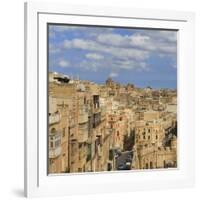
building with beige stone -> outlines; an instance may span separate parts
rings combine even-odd
[[[176,98],[176,91],[166,90],[154,90],[150,88],[141,89],[136,87],[132,84],[122,85],[113,81],[112,79],[108,79],[105,84],[97,84],[93,82],[82,80],[72,78],[62,74],[49,72],[49,87],[48,132],[48,165],[49,173],[68,173],[91,172],[132,169],[149,169],[175,167],[177,166],[177,114],[176,109],[177,105]]]

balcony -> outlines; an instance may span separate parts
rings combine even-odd
[[[101,109],[98,104],[95,104],[93,108],[93,113],[97,113],[101,112]]]
[[[79,143],[82,143],[87,141],[88,139],[88,125],[86,122],[85,124],[81,124],[81,126],[79,123],[78,137]]]
[[[79,123],[82,124],[80,123],[84,123],[88,122],[88,113],[84,113],[84,114],[79,115]]]
[[[74,152],[71,154],[71,164],[74,164],[78,162],[78,151]]]
[[[61,132],[54,129],[53,128],[49,134],[49,158],[54,158],[58,157],[61,153]]]
[[[85,151],[84,149],[80,151],[79,154],[79,167],[80,165],[81,169],[86,162],[87,156],[86,149]]]
[[[81,107],[80,105],[79,111],[79,115],[78,122],[81,123],[86,123],[88,120],[88,107],[86,105],[82,105]]]
[[[58,157],[61,153],[61,146],[54,148],[50,148],[49,151],[49,158],[54,158]]]
[[[106,120],[106,110],[101,108],[101,119],[102,121]]]
[[[97,150],[98,157],[102,157],[103,151],[102,153],[102,149],[100,145],[98,145]]]
[[[71,162],[72,164],[77,162],[78,158],[78,151],[79,153],[78,149],[78,145],[77,141],[72,140],[71,142],[70,140],[71,144],[71,151],[70,149],[71,153],[70,156]]]
[[[101,122],[101,113],[97,113],[93,115],[93,128],[96,128]]]
[[[99,108],[99,103],[100,105],[99,100],[99,95],[93,95],[93,102],[94,108]]]
[[[49,115],[49,123],[50,125],[53,124],[60,122],[61,118],[60,114],[58,113],[53,113]]]

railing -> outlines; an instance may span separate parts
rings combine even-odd
[[[49,118],[49,124],[51,124],[58,123],[61,119],[61,117],[59,113],[54,113],[50,115]]]
[[[99,107],[94,107],[93,110],[94,113],[98,113],[101,112],[101,108]]]

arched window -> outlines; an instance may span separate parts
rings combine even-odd
[[[56,129],[54,128],[52,128],[51,131],[51,133],[56,133]]]
[[[117,135],[119,138],[119,131],[117,131]]]

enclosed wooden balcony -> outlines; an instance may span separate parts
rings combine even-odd
[[[55,112],[57,113],[53,113],[49,114],[49,124],[51,125],[57,123],[59,123],[61,119],[61,116],[59,112]]]
[[[61,132],[56,130],[54,127],[50,132],[49,135],[49,158],[54,158],[58,157],[61,153]]]
[[[79,143],[86,142],[88,139],[88,123],[83,123],[85,124],[79,124],[78,137],[78,139]]]

